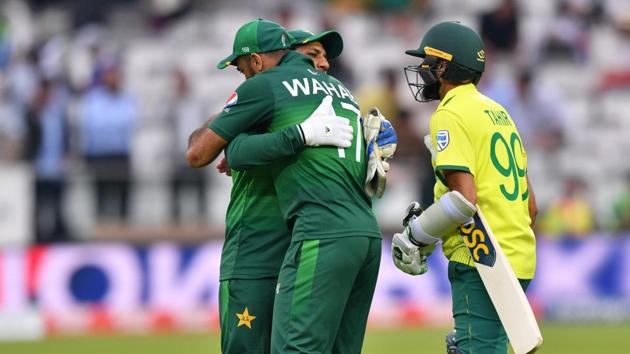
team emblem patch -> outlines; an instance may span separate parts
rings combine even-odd
[[[252,328],[252,321],[257,318],[256,317],[249,313],[249,311],[247,307],[245,307],[244,311],[241,313],[236,313],[236,315],[239,320],[237,327],[245,326],[250,329]]]
[[[436,136],[437,150],[440,151],[444,150],[448,145],[450,141],[450,138],[448,130],[442,130],[438,131]]]
[[[238,101],[238,94],[235,92],[233,92],[228,99],[226,103],[224,108],[226,108],[235,105]]]

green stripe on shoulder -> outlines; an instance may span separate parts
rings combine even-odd
[[[440,165],[435,167],[435,171],[451,170],[467,172],[472,174],[472,173],[469,168],[465,166],[451,165]]]
[[[296,276],[292,305],[291,315],[294,317],[298,317],[309,311],[313,281],[317,263],[319,250],[319,244],[320,240],[304,240],[302,244],[298,268]]]
[[[435,174],[438,179],[446,186],[448,186],[448,184],[444,175],[443,176],[443,171],[446,170],[451,170],[467,172],[472,174],[472,173],[469,168],[465,166],[449,165],[439,165],[434,168]]]

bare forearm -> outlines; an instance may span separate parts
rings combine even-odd
[[[189,138],[189,145],[186,154],[187,163],[192,167],[197,168],[203,167],[211,163],[219,154],[227,144],[228,142],[205,125],[204,126],[195,130]],[[214,116],[209,119],[209,123],[214,117]]]
[[[443,173],[446,180],[448,184],[449,189],[453,191],[458,191],[468,201],[473,204],[477,204],[477,199],[476,188],[474,183],[474,179],[472,174],[466,172],[453,170],[444,170]]]

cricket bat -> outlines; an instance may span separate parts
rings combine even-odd
[[[474,262],[478,272],[503,325],[515,354],[533,353],[542,345],[543,339],[535,317],[528,301],[498,241],[494,236],[478,205],[477,212],[474,217],[474,223],[461,226],[459,230]]]

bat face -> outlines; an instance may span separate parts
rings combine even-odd
[[[485,265],[489,267],[493,267],[496,261],[496,251],[488,235],[488,233],[480,219],[478,213],[473,216],[474,222],[473,222],[460,226],[459,231],[460,234],[463,238],[465,244],[469,250],[474,262]]]

